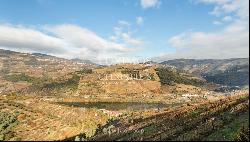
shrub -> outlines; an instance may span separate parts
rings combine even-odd
[[[162,84],[171,85],[173,85],[173,83],[177,83],[189,85],[199,85],[203,84],[203,82],[195,79],[190,79],[186,77],[182,76],[177,72],[175,72],[169,69],[165,68],[157,68],[156,70],[157,74],[159,77]]]
[[[36,78],[32,77],[31,77],[27,75],[26,75],[23,73],[19,74],[14,74],[5,76],[5,79],[8,81],[14,82],[23,81],[31,82]]]
[[[36,84],[38,83],[42,83],[46,81],[49,81],[50,79],[47,74],[43,74],[43,76],[41,77],[32,77],[28,75],[24,74],[26,73],[22,73],[20,74],[13,74],[5,76],[5,79],[8,81],[14,82],[23,81],[27,81],[27,82]]]
[[[73,75],[73,77],[65,81],[61,82],[52,82],[44,85],[43,88],[53,89],[57,89],[68,88],[77,89],[79,83],[80,77],[77,75]]]
[[[8,140],[10,136],[9,136],[11,132],[13,127],[17,125],[17,120],[15,115],[5,112],[0,112],[0,141],[7,140]]]
[[[239,132],[235,139],[235,141],[249,141],[249,128],[242,127]]]
[[[79,71],[76,71],[76,73],[81,74],[92,74],[93,72],[93,70],[91,69],[87,69],[85,68]]]

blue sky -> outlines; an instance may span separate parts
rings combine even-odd
[[[236,0],[21,0],[0,0],[0,34],[10,31],[14,31],[12,35],[0,37],[0,48],[15,50],[26,52],[42,52],[67,58],[71,58],[75,57],[92,59],[97,57],[101,59],[112,56],[137,57],[155,57],[160,59],[175,58],[216,58],[247,57],[246,53],[249,49],[249,41],[245,39],[250,36],[247,28],[249,16],[245,11],[249,11],[248,0],[238,0],[239,2],[235,2]],[[226,47],[233,44],[225,41],[236,37],[232,47]],[[213,52],[218,52],[201,56],[202,51]],[[60,48],[61,52],[55,52],[53,48]],[[42,38],[43,44],[39,44],[39,38]],[[24,35],[22,41],[18,36]],[[56,46],[49,47],[51,42]],[[34,37],[29,31],[36,33]],[[238,31],[228,30],[229,29],[239,29]],[[238,34],[244,32],[243,37]],[[220,50],[228,50],[222,52],[218,54]],[[218,41],[218,36],[223,42]],[[211,39],[209,42],[205,39]],[[25,41],[28,37],[30,40]],[[67,35],[73,35],[72,37]]]

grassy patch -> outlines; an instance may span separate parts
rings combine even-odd
[[[5,76],[5,79],[8,81],[15,82],[22,81],[33,82],[34,79],[35,81],[35,77],[31,77],[23,73],[19,74],[14,74]]]
[[[80,77],[77,75],[73,75],[73,77],[65,81],[61,82],[52,82],[44,85],[43,88],[52,89],[59,89],[68,88],[77,89],[79,83]]]
[[[77,74],[82,74],[80,75],[87,74],[92,74],[93,72],[93,70],[91,69],[83,69],[79,71],[76,71]]]
[[[41,77],[32,77],[28,75],[24,74],[26,73],[22,73],[20,74],[16,74],[6,75],[5,78],[7,81],[15,82],[22,81],[26,81],[30,83],[35,83],[33,84],[44,82],[50,80],[50,78],[46,75],[45,74]]]
[[[157,131],[157,127],[155,125],[151,125],[148,127],[143,128],[143,135],[146,135],[151,133],[155,131],[156,129]]]
[[[189,113],[188,112],[188,116],[193,117],[197,116],[202,113],[206,111],[208,111],[208,110],[207,106],[203,106],[201,107],[200,107],[193,111]]]
[[[15,115],[5,112],[0,112],[0,141],[9,140],[12,136],[12,132],[13,126],[14,128],[17,124],[18,123]]]
[[[236,137],[240,130],[243,126],[245,127],[249,127],[249,113],[245,114],[241,116],[240,116],[228,125],[225,126],[221,129],[213,133],[206,138],[204,139],[206,140],[213,141],[218,140],[222,140],[231,141],[235,140]]]
[[[163,68],[157,68],[156,70],[157,74],[159,77],[162,84],[170,85],[174,85],[172,84],[176,83],[190,85],[197,85],[195,86],[202,85],[203,83],[203,82],[199,80],[195,79],[190,79],[184,76],[183,76],[178,72],[172,71],[171,69]]]

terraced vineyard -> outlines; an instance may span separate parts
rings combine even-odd
[[[118,140],[127,140],[131,141],[146,140],[150,141],[169,140],[206,140],[210,139],[217,140],[233,140],[237,137],[237,133],[241,127],[241,124],[248,126],[249,122],[248,113],[249,115],[249,99],[248,95],[237,95],[211,102],[210,101],[193,105],[188,105],[184,106],[174,109],[169,109],[162,113],[153,115],[149,117],[145,118],[124,119],[116,123],[113,127],[107,126],[104,128],[100,128],[98,132],[95,137],[94,137],[89,140],[105,140],[109,141]],[[230,137],[223,137],[215,135],[217,133],[230,126],[232,130],[226,134],[233,135]],[[235,121],[240,121],[245,122],[238,124],[239,126],[234,126]]]
[[[146,140],[224,140],[247,139],[246,134],[248,129],[249,119],[249,98],[248,93],[240,93],[229,96],[222,96],[212,100],[202,101],[194,103],[185,103],[172,107],[166,107],[159,110],[153,109],[134,111],[127,115],[119,116],[112,119],[101,109],[93,107],[90,108],[61,105],[56,102],[64,101],[56,98],[11,95],[0,98],[1,122],[1,140],[81,140],[85,139],[98,141],[103,140],[111,141],[116,140],[127,140],[131,141]],[[118,110],[116,113],[120,113]]]
[[[9,116],[4,117],[0,117],[1,119],[6,118],[10,119],[1,120],[0,126],[3,126],[1,130],[1,136],[2,140],[26,140],[30,141],[37,140],[62,140],[68,137],[72,137],[81,133],[85,133],[87,136],[91,136],[95,131],[97,124],[105,124],[108,118],[106,115],[95,109],[74,108],[62,106],[55,104],[49,102],[40,98],[20,97],[10,97],[0,99],[0,110],[1,114],[5,114]]]
[[[54,140],[73,140],[112,141],[117,140],[135,141],[148,140],[152,141],[167,140],[249,140],[249,110],[249,91],[247,85],[241,88],[236,86],[226,92],[219,89],[225,87],[218,84],[209,83],[203,78],[182,70],[179,70],[172,66],[153,63],[127,64],[116,64],[108,66],[102,66],[85,64],[65,59],[37,54],[29,54],[0,50],[0,141],[14,140],[30,141],[45,140],[43,141]]]

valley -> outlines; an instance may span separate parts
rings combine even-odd
[[[245,133],[245,129],[249,131],[248,124],[249,126],[249,95],[248,84],[244,81],[249,78],[249,71],[244,67],[250,64],[241,59],[237,60],[237,65],[242,67],[229,66],[219,69],[212,66],[221,66],[222,62],[214,61],[201,66],[208,66],[203,68],[195,64],[191,66],[187,63],[173,63],[170,61],[159,64],[150,62],[134,64],[129,63],[117,64],[106,66],[97,65],[88,61],[85,62],[77,59],[70,60],[42,54],[32,54],[16,52],[4,50],[0,50],[0,116],[1,127],[0,140],[24,140],[28,141],[33,140],[70,140],[74,141],[85,140],[97,141],[106,140],[108,141],[119,140],[133,141],[144,140],[232,140],[246,138]],[[229,69],[236,70],[237,74],[232,75],[233,79],[228,78],[232,83],[237,79],[242,79],[237,75],[239,74],[245,76],[241,83],[236,82],[229,85],[227,81],[219,82],[210,76],[209,79],[203,75],[223,73],[223,76]],[[226,85],[229,87],[236,86],[240,86],[229,90],[219,90]],[[230,65],[234,63],[236,59],[230,62]],[[243,136],[241,136],[241,131],[244,131]],[[229,64],[227,59],[225,64]]]

